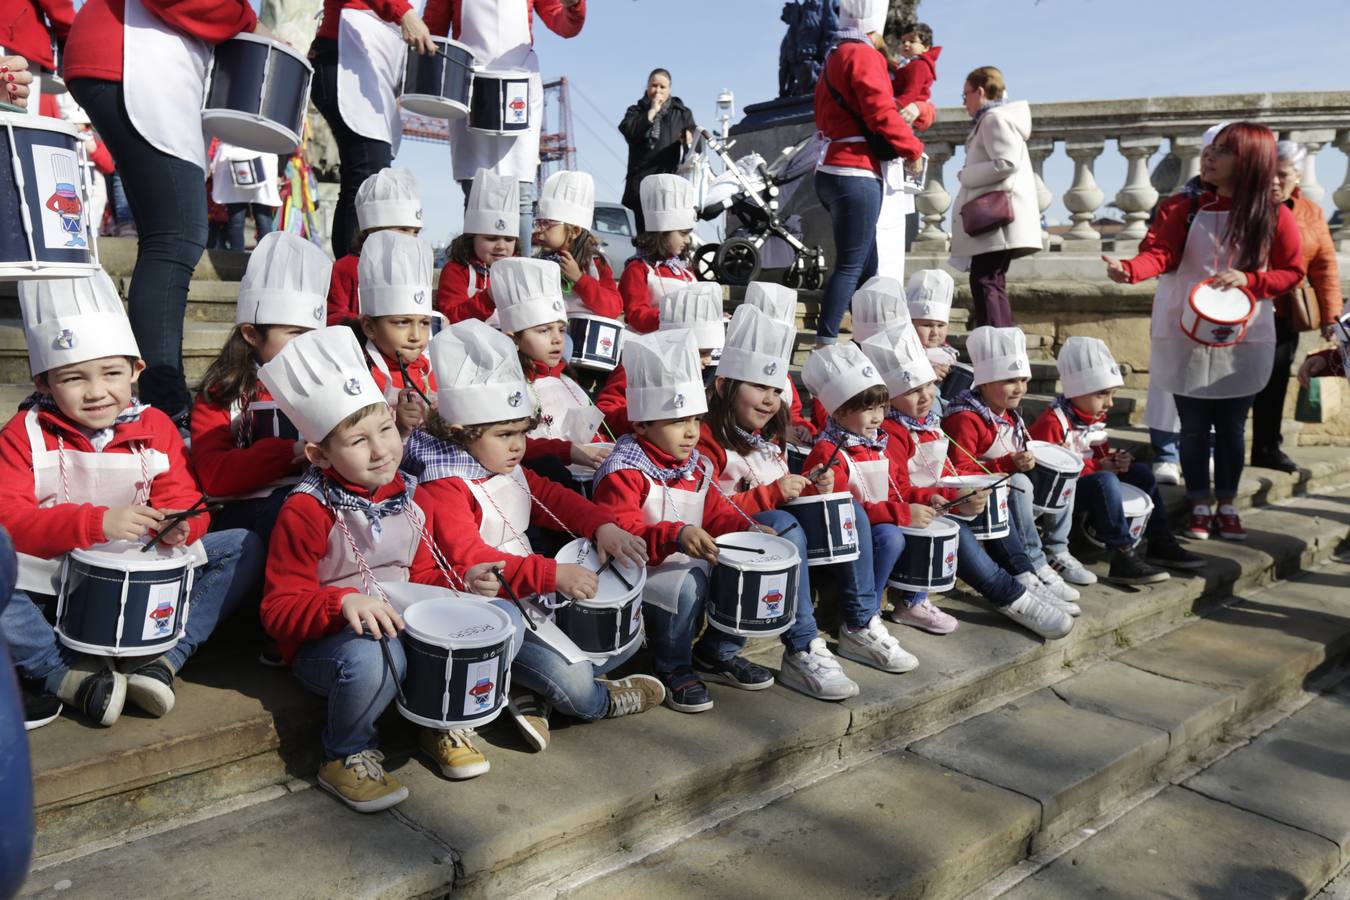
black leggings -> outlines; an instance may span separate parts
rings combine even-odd
[[[1299,334],[1293,330],[1288,316],[1277,316],[1275,320],[1276,338],[1273,368],[1269,382],[1257,395],[1252,410],[1253,436],[1252,455],[1256,457],[1277,452],[1282,444],[1281,428],[1291,366],[1298,346]]]

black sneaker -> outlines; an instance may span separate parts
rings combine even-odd
[[[41,691],[33,689],[29,683],[24,682],[20,684],[24,708],[25,731],[31,731],[48,724],[55,720],[63,709],[63,705],[59,698]]]
[[[1204,558],[1185,549],[1170,533],[1165,539],[1151,539],[1147,541],[1144,557],[1145,561],[1158,566],[1186,570],[1202,569],[1207,564]]]
[[[123,674],[105,668],[89,671],[73,668],[63,679],[60,698],[75,707],[91,720],[102,726],[111,726],[120,717],[127,695],[127,679]],[[73,687],[68,687],[74,681]]]
[[[1251,467],[1272,469],[1295,475],[1300,471],[1298,465],[1285,453],[1279,448],[1262,452],[1253,451],[1251,458]]]
[[[1171,575],[1165,571],[1149,564],[1138,557],[1132,549],[1116,549],[1113,553],[1107,577],[1108,581],[1130,585],[1152,584],[1168,580]]]
[[[693,655],[693,670],[704,679],[728,685],[742,690],[755,691],[766,689],[774,685],[774,677],[770,671],[739,656],[735,656],[728,660],[705,660],[696,651]]]
[[[259,662],[264,666],[272,668],[285,668],[287,667],[282,655],[279,645],[274,639],[267,638],[264,642],[260,651],[259,658]]]
[[[687,713],[699,713],[713,708],[713,701],[705,685],[689,666],[681,666],[668,673],[656,673],[666,688],[665,704],[674,710]]]
[[[146,712],[156,717],[160,717],[172,710],[175,702],[175,694],[173,688],[174,673],[164,661],[162,656],[135,669],[127,675],[127,699]]]

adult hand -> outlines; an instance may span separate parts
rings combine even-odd
[[[6,83],[7,101],[17,106],[26,108],[33,76],[29,70],[26,58],[19,56],[0,56],[0,79]]]
[[[659,96],[650,99],[650,106],[647,113],[647,118],[649,122],[654,120],[667,101],[667,97]]]
[[[1245,273],[1233,268],[1230,268],[1212,277],[1210,281],[1215,287],[1226,288],[1230,289],[1246,287],[1248,283],[1248,279]]]
[[[719,550],[712,536],[700,526],[686,525],[679,532],[678,543],[681,549],[688,555],[715,565],[718,560]]]
[[[789,501],[798,499],[811,482],[805,476],[794,474],[788,474],[779,479],[777,483],[784,500]]]
[[[405,627],[403,621],[397,612],[383,599],[357,593],[349,593],[342,598],[341,611],[343,616],[357,635],[362,635],[368,630],[373,637],[379,639],[382,634],[395,639],[399,630]]]
[[[421,17],[415,11],[410,9],[401,19],[401,28],[403,41],[423,55],[433,55],[436,51],[436,44],[432,39],[429,29]]]
[[[1325,374],[1329,367],[1326,359],[1320,356],[1310,355],[1302,364],[1297,374],[1298,383],[1305,388],[1309,387],[1311,379]]]
[[[135,540],[145,535],[148,530],[162,521],[164,517],[162,513],[148,506],[132,505],[133,506],[116,507],[105,510],[102,523],[104,534],[109,541],[120,540]]]
[[[1110,280],[1116,283],[1126,284],[1130,282],[1130,277],[1127,269],[1121,261],[1110,256],[1102,255],[1101,259],[1106,263],[1107,269],[1107,275]]]
[[[648,561],[647,547],[644,540],[612,523],[606,523],[598,528],[595,535],[595,542],[600,552],[600,560],[602,564],[609,558],[613,557],[626,566],[636,568],[645,567]]]

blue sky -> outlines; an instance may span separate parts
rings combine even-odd
[[[996,64],[1006,73],[1012,95],[1032,102],[1263,91],[1347,89],[1343,42],[1350,29],[1350,1],[1306,0],[1286,7],[1255,0],[928,0],[919,9],[943,47],[934,97],[940,105],[957,105],[963,73],[979,65]],[[778,49],[785,27],[778,19],[780,0],[589,0],[589,18],[581,35],[568,41],[556,37],[535,20],[536,45],[545,79],[566,74],[572,86],[573,137],[579,167],[596,176],[598,199],[616,199],[622,186],[624,145],[615,128],[625,108],[639,97],[648,71],[658,65],[672,70],[675,90],[703,124],[714,125],[716,95],[725,87],[735,92],[737,118],[745,104],[770,99],[776,94]],[[459,230],[462,196],[449,179],[448,146],[406,141],[397,162],[414,169],[424,192],[429,238],[437,242]],[[1110,146],[1098,162],[1098,180],[1109,201],[1123,181],[1124,163]],[[1330,194],[1345,178],[1346,157],[1329,147],[1319,156],[1318,179]],[[1058,196],[1069,186],[1072,165],[1060,147],[1047,162],[1046,181]],[[1058,198],[1049,215],[1064,215]],[[949,163],[947,184],[953,184],[954,166]]]

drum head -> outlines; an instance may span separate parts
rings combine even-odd
[[[719,550],[719,564],[745,571],[760,570],[765,571],[780,570],[786,566],[795,566],[800,560],[796,547],[789,541],[774,535],[769,535],[758,532],[739,532],[722,535],[717,539]]]
[[[1236,325],[1250,318],[1255,308],[1255,301],[1247,288],[1220,288],[1205,280],[1194,288],[1191,295],[1191,302],[1195,310],[1206,318],[1217,323]]]
[[[70,551],[72,560],[103,568],[138,571],[168,571],[190,565],[191,557],[182,547],[165,547],[161,542],[149,550],[141,552],[145,544],[138,541],[116,541]]]
[[[595,599],[573,601],[582,605],[593,606],[618,606],[627,602],[633,595],[641,593],[646,581],[646,568],[627,566],[614,559],[599,575],[599,587]],[[600,570],[599,552],[588,539],[578,538],[565,545],[554,557],[559,564],[576,564],[595,572]]]
[[[960,530],[956,522],[944,517],[936,517],[925,529],[906,525],[898,526],[899,530],[905,534],[936,538],[948,537],[955,534]]]
[[[949,488],[958,488],[970,490],[988,488],[995,484],[1006,480],[1006,476],[994,473],[980,473],[974,474],[942,477],[938,482],[938,487]]]
[[[1083,470],[1084,463],[1080,455],[1069,449],[1060,445],[1042,441],[1029,441],[1027,447],[1035,457],[1037,465],[1044,465],[1058,472],[1077,474]]]
[[[443,597],[423,600],[409,606],[403,615],[408,633],[426,643],[444,647],[467,648],[490,646],[507,641],[515,631],[510,619],[504,612],[482,599],[471,599],[463,595]]]
[[[1133,517],[1148,514],[1153,508],[1154,504],[1148,493],[1133,485],[1121,482],[1119,486],[1123,512],[1126,517]]]

